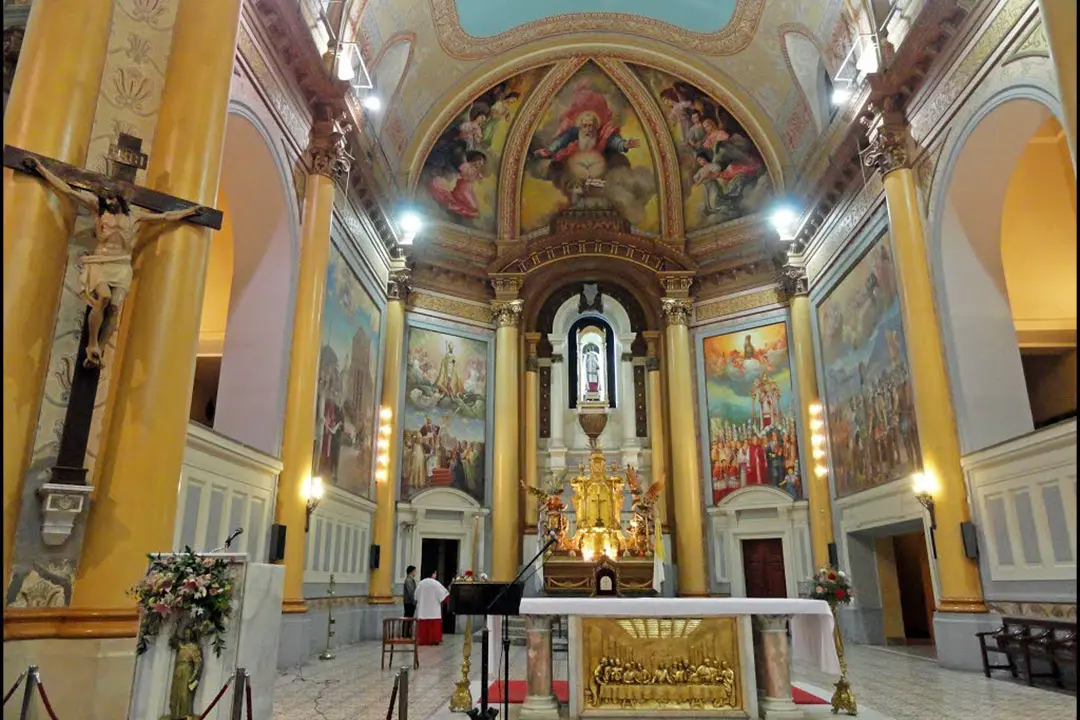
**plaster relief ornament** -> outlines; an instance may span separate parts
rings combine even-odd
[[[102,367],[102,350],[118,325],[119,313],[133,278],[132,255],[146,238],[140,236],[146,226],[159,223],[176,222],[197,214],[204,209],[200,206],[161,213],[149,213],[132,205],[130,195],[118,184],[102,181],[88,189],[76,188],[47,169],[38,159],[26,160],[28,168],[37,172],[57,193],[68,197],[89,210],[95,221],[95,249],[83,258],[80,273],[80,281],[85,302],[90,308],[85,366],[98,368]]]

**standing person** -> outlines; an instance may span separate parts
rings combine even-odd
[[[434,571],[429,578],[425,578],[418,583],[415,593],[416,607],[418,620],[417,624],[418,628],[417,641],[419,645],[439,645],[442,641],[442,615],[441,606],[449,594],[447,590],[436,578]]]
[[[416,567],[410,564],[406,569],[406,577],[404,581],[404,591],[403,595],[404,611],[405,618],[414,618],[416,610],[416,591],[417,587],[416,574]]]

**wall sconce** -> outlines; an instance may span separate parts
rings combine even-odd
[[[320,503],[324,493],[323,483],[320,477],[316,476],[308,479],[304,484],[302,488],[302,494],[306,501],[305,533],[309,532],[311,516]]]
[[[934,532],[937,528],[935,510],[935,504],[932,493],[933,484],[929,477],[923,472],[916,472],[913,477],[913,486],[915,497],[927,512],[929,517],[930,540],[933,557],[936,558],[936,541]]]
[[[392,425],[393,413],[390,408],[384,407],[380,410],[379,419],[379,425],[377,435],[377,451],[375,477],[377,483],[386,482],[388,478],[389,454],[392,436]]]
[[[828,472],[826,462],[825,439],[825,425],[823,417],[823,406],[818,402],[814,402],[809,406],[810,420],[812,455],[815,463],[814,470],[817,477],[825,477]]]

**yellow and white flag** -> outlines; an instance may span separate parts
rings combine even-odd
[[[654,507],[654,525],[655,529],[654,550],[653,588],[659,595],[665,577],[664,560],[663,530],[658,511]]]

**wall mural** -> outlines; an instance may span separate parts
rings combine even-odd
[[[567,208],[615,208],[641,232],[656,233],[660,228],[655,168],[640,120],[614,82],[596,65],[589,63],[576,73],[554,97],[545,112],[531,140],[521,196],[521,232],[526,234],[547,226],[555,214]]]
[[[424,165],[420,182],[423,190],[417,194],[423,203],[444,220],[494,234],[496,230],[497,197],[500,162],[511,123],[525,98],[547,69],[538,67],[498,84],[472,101],[436,141]]]
[[[695,86],[653,68],[638,67],[638,74],[665,114],[679,158],[684,200],[684,219],[686,230],[690,232],[733,220],[761,210],[772,195],[772,185],[762,155],[745,130],[722,106]]]
[[[329,261],[327,291],[324,309],[316,405],[316,422],[312,473],[327,483],[366,498],[372,498],[373,461],[378,402],[376,391],[381,313],[337,249],[332,247]]]
[[[488,342],[415,327],[409,330],[407,353],[406,392],[403,422],[402,499],[431,487],[450,487],[466,492],[480,503],[484,503],[488,353]]]
[[[884,235],[835,287],[817,309],[825,380],[824,394],[835,491],[839,498],[889,482],[918,471],[921,461],[895,270],[888,235]]]
[[[802,497],[800,469],[790,363],[785,322],[781,322],[704,338],[703,343],[704,373],[710,446],[709,451],[713,504],[717,504],[732,492],[746,486],[767,485],[786,491],[798,500]]]

